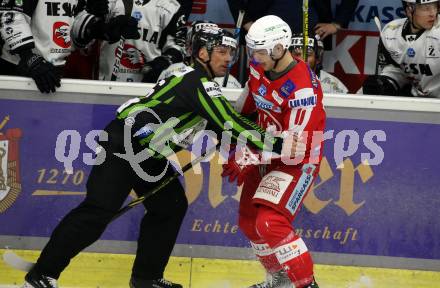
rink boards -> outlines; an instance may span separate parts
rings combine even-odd
[[[381,267],[440,271],[439,185],[439,159],[437,151],[440,135],[440,100],[350,95],[326,95],[325,101],[328,117],[324,158],[321,167],[320,178],[304,203],[304,207],[293,224],[313,252],[316,262],[322,264]],[[94,130],[102,129],[113,116],[117,106],[133,96],[145,94],[147,85],[135,83],[85,82],[77,80],[63,80],[63,87],[54,95],[42,95],[36,92],[33,83],[21,78],[0,82],[0,145],[9,151],[2,163],[2,170],[8,184],[6,190],[0,193],[0,247],[9,246],[16,249],[40,249],[61,217],[84,198],[85,184],[90,167],[87,163],[91,152],[86,140],[93,136]],[[190,207],[181,229],[174,254],[179,257],[238,259],[245,261],[253,258],[246,241],[236,225],[236,215],[240,189],[221,179],[218,159],[214,158],[208,163],[203,163],[199,172],[188,172],[181,180],[186,189]],[[144,210],[136,209],[109,226],[100,240],[88,252],[134,253],[137,227]],[[64,173],[64,164],[60,162],[62,155],[55,155],[55,146],[64,144],[59,134],[64,131],[79,142],[78,156],[72,161],[73,175]],[[190,152],[182,152],[177,155],[185,164],[192,158]],[[231,100],[235,100],[240,91],[227,90],[225,94]],[[342,275],[356,275],[359,268],[344,273],[345,267],[338,269]],[[318,266],[323,272],[336,266]],[[183,258],[195,265],[194,259]],[[70,139],[65,147],[69,149]]]

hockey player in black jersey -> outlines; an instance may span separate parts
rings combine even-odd
[[[32,270],[26,276],[25,288],[48,288],[57,287],[56,280],[67,266],[72,258],[99,238],[132,189],[140,196],[158,184],[153,181],[147,180],[138,173],[130,163],[117,155],[127,153],[127,141],[136,153],[147,151],[151,156],[139,164],[143,173],[154,176],[164,174],[163,178],[172,175],[173,169],[168,165],[167,153],[186,148],[206,125],[216,133],[219,138],[225,133],[236,143],[241,135],[245,135],[250,145],[259,150],[272,149],[276,152],[293,155],[301,150],[293,137],[283,138],[268,137],[269,141],[264,141],[266,134],[262,129],[236,112],[224,97],[218,84],[212,81],[214,76],[224,76],[228,67],[236,52],[236,41],[231,34],[219,28],[209,28],[198,31],[194,37],[192,48],[192,56],[194,64],[185,71],[161,81],[145,96],[133,99],[124,104],[118,109],[116,118],[104,129],[108,136],[108,141],[101,141],[100,144],[106,154],[105,161],[101,164],[93,167],[87,182],[87,196],[81,204],[66,215],[53,232],[50,239]],[[188,204],[184,191],[179,181],[175,180],[159,192],[150,197],[143,203],[147,211],[141,222],[136,256],[130,281],[130,288],[173,287],[183,287],[163,279],[163,273],[169,258]],[[165,146],[155,145],[158,143],[169,143]],[[175,136],[167,128],[171,128]]]

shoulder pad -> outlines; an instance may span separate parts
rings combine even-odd
[[[169,77],[172,76],[180,77],[194,70],[192,67],[188,66],[183,63],[175,63],[170,66],[165,70],[162,72],[159,78],[160,79],[164,79]]]
[[[178,11],[181,5],[178,0],[157,0],[156,3],[156,7],[161,7],[164,9],[169,11],[173,14]]]
[[[382,30],[383,33],[387,32],[394,31],[398,30],[401,26],[402,27],[407,19],[406,18],[402,18],[400,19],[396,19],[392,21],[385,25],[383,29]]]

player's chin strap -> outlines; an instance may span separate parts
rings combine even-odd
[[[212,78],[215,78],[216,77],[212,68],[210,64],[211,60],[211,55],[212,51],[208,51],[208,55],[209,57],[207,61],[203,61],[201,58],[197,57],[197,59],[208,67],[208,70]]]
[[[274,58],[272,52],[271,54],[271,58],[275,63],[273,68],[271,69],[274,70],[275,70],[278,64],[280,59],[282,59],[285,55],[287,53],[288,49],[284,49],[284,51],[282,55],[277,59]]]

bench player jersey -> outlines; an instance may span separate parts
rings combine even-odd
[[[2,24],[0,28],[1,35],[5,42],[2,53],[2,58],[14,64],[18,64],[20,60],[18,56],[10,52],[17,49],[34,48],[34,52],[43,56],[45,60],[56,66],[61,66],[65,64],[65,59],[73,50],[70,32],[77,6],[84,6],[85,1],[71,0],[37,1],[39,0],[18,0],[14,1],[10,1],[11,5],[2,4],[0,8],[1,20]]]
[[[138,29],[141,35],[140,39],[134,40],[130,39],[125,41],[119,69],[117,81],[128,82],[141,82],[143,77],[141,70],[144,65],[162,54],[162,52],[170,48],[174,48],[184,53],[184,49],[175,43],[175,37],[171,34],[166,34],[167,30],[172,30],[170,26],[177,26],[177,21],[181,6],[177,0],[154,0],[148,1],[134,0],[131,15],[138,20]],[[113,69],[118,42],[113,44],[103,41],[101,48],[99,75],[99,79],[104,80],[110,80]],[[122,0],[109,0],[109,6],[112,17],[126,13]]]
[[[440,98],[440,25],[437,19],[432,29],[423,31],[420,35],[408,33],[410,23],[407,18],[395,20],[387,24],[384,28],[381,34],[381,39],[382,45],[379,45],[379,58],[382,62],[383,69],[381,75],[389,76],[395,80],[401,88],[405,85],[411,83],[412,87],[411,92],[412,96],[431,97],[436,97]]]

